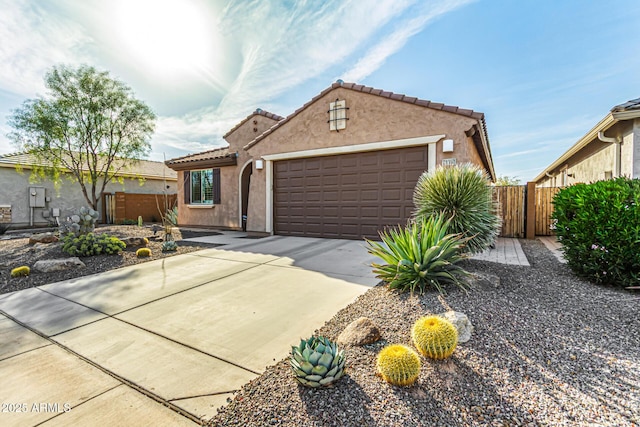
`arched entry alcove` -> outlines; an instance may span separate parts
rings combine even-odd
[[[243,231],[246,231],[247,227],[247,222],[248,208],[249,198],[250,180],[252,173],[253,169],[252,165],[252,161],[248,161],[243,168],[240,177],[240,187],[239,185],[240,193],[240,223]]]

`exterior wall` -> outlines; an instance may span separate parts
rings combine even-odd
[[[180,225],[211,226],[235,229],[241,228],[240,207],[240,175],[244,165],[252,159],[242,147],[278,122],[263,115],[255,114],[225,137],[229,145],[229,151],[238,153],[237,166],[221,166],[221,203],[213,206],[197,206],[184,204],[184,191],[180,191],[178,202],[178,221]],[[181,190],[184,189],[184,171],[178,171],[178,180]],[[251,184],[256,180],[252,175]]]
[[[436,164],[440,164],[443,158],[456,158],[457,163],[473,162],[483,166],[473,142],[465,134],[477,121],[471,118],[451,113],[431,109],[343,88],[337,88],[306,108],[290,121],[247,150],[252,158],[257,159],[264,155],[291,152],[321,148],[363,144],[384,141],[390,141],[425,136],[444,134],[446,139],[454,139],[454,153],[442,153],[442,140],[436,144]],[[248,231],[266,231],[266,223],[267,171],[263,170],[254,170],[252,178],[247,226]],[[337,99],[346,100],[348,122],[345,129],[338,132],[329,130],[328,117],[329,103]]]
[[[77,182],[63,179],[59,190],[55,189],[53,183],[48,181],[33,183],[29,183],[30,170],[26,169],[20,174],[12,167],[0,167],[0,205],[4,206],[11,205],[11,223],[15,226],[25,226],[30,224],[30,214],[28,188],[33,187],[43,187],[45,191],[45,197],[50,199],[43,208],[34,208],[33,219],[34,225],[47,225],[50,221],[43,216],[43,212],[49,212],[51,208],[59,208],[61,212],[61,218],[71,215],[79,208],[88,205]],[[133,193],[162,193],[165,189],[165,184],[171,187],[165,190],[171,194],[175,194],[177,189],[175,181],[171,180],[164,181],[147,179],[142,186],[137,179],[125,179],[123,184],[117,183],[110,183],[105,190],[106,194],[122,191]],[[103,210],[100,202],[99,202],[99,211]]]
[[[632,139],[633,143],[632,154],[632,160],[633,168],[632,178],[640,178],[640,119],[636,119],[634,122],[632,132],[633,137]]]
[[[634,139],[634,135],[633,128],[629,127],[625,132],[623,136],[623,142],[621,146],[621,176],[632,177],[633,175],[633,165]]]
[[[240,227],[238,211],[238,178],[239,166],[220,166],[221,192],[221,203],[213,205],[189,205],[184,203],[184,191],[179,192],[178,205],[178,223],[183,226],[193,225],[198,226],[211,226],[236,229]],[[178,171],[178,182],[184,183],[184,171]]]
[[[616,149],[615,144],[596,141],[600,143],[604,148],[598,151],[574,165],[570,165],[567,171],[575,176],[568,178],[568,185],[580,182],[587,183],[605,179],[606,177],[605,173],[609,172],[615,175],[615,161]]]

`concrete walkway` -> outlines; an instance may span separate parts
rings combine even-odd
[[[361,242],[274,236],[260,240],[244,239],[222,249],[216,248],[145,263],[100,274],[43,286],[0,296],[0,376],[4,385],[0,388],[0,402],[23,404],[17,411],[0,413],[0,425],[29,426],[76,425],[80,424],[105,425],[194,425],[194,420],[211,417],[234,391],[289,354],[292,345],[311,335],[338,311],[378,282],[369,266],[373,260]]]
[[[553,254],[561,263],[566,263],[566,258],[565,260],[564,255],[561,250],[562,245],[557,240],[556,236],[538,236],[538,238]]]
[[[523,251],[519,241],[514,238],[505,238],[499,237],[496,241],[495,247],[488,250],[480,254],[473,256],[472,259],[494,262],[504,264],[524,266],[530,266],[530,265]]]
[[[0,296],[0,376],[4,385],[0,388],[0,402],[19,405],[0,413],[0,425],[24,426],[89,425],[193,425],[200,419],[208,419],[244,384],[261,374],[266,367],[286,357],[292,345],[311,335],[338,311],[377,283],[369,265],[377,259],[367,253],[363,242],[355,241],[273,236],[257,240],[240,233],[225,233],[220,235],[189,240],[222,244],[226,246],[186,254]],[[494,250],[481,255],[498,262],[527,262],[516,239],[501,239]]]

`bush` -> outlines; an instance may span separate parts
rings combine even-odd
[[[382,259],[387,264],[373,264],[375,276],[386,282],[390,288],[396,288],[404,291],[409,290],[413,293],[416,289],[421,292],[431,287],[437,289],[441,294],[445,293],[442,285],[449,283],[453,283],[464,289],[466,285],[459,279],[469,274],[456,263],[465,257],[459,253],[466,240],[455,234],[446,234],[449,227],[449,221],[445,221],[443,215],[438,215],[427,218],[419,219],[403,228],[392,228],[379,233],[383,244],[367,240],[368,252]]]
[[[554,211],[551,217],[556,221],[555,230],[569,267],[578,275],[598,284],[627,287],[640,285],[640,179],[618,178],[614,180],[600,181],[590,184],[577,184],[560,190],[554,197]]]
[[[161,247],[162,252],[176,251],[178,248],[178,246],[176,242],[172,240],[167,240],[162,243],[162,249]]]
[[[447,167],[439,166],[432,172],[426,172],[421,175],[414,190],[413,199],[416,209],[414,214],[416,218],[428,218],[443,212],[450,220],[448,233],[460,234],[469,239],[465,246],[464,251],[470,253],[481,253],[494,243],[499,231],[501,223],[499,217],[495,214],[497,209],[492,201],[492,190],[485,172],[477,166],[470,164],[464,164],[454,167]]]
[[[77,237],[72,234],[68,234],[63,237],[63,243],[62,250],[70,255],[82,257],[106,254],[115,254],[120,252],[126,248],[126,244],[116,237],[106,234],[102,234],[98,236],[92,233],[88,233]]]

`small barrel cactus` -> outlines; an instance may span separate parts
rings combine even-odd
[[[151,256],[151,251],[150,249],[145,247],[146,248],[141,248],[136,251],[136,256],[139,258],[147,257]]]
[[[450,356],[454,351],[457,345],[458,339],[458,332],[454,325],[449,321],[441,317],[432,315],[418,319],[413,326],[411,332],[412,339],[414,344],[420,353],[427,357],[434,359],[444,359]]]
[[[177,243],[175,241],[171,240],[167,240],[162,243],[162,250],[163,252],[176,251],[178,247]]]
[[[10,275],[10,276],[14,278],[17,277],[22,277],[29,276],[30,274],[30,267],[26,266],[21,266],[15,268],[11,270]]]
[[[305,386],[314,387],[328,386],[342,377],[344,373],[345,360],[344,351],[338,349],[337,345],[324,337],[321,336],[317,337],[312,337],[307,340],[301,340],[299,347],[292,346],[292,351],[290,359],[290,363],[297,381]]]
[[[414,350],[404,345],[398,344],[394,344],[386,347],[378,353],[377,364],[377,371],[384,380],[394,385],[401,386],[409,386],[413,384],[419,376],[421,367],[420,358]]]

